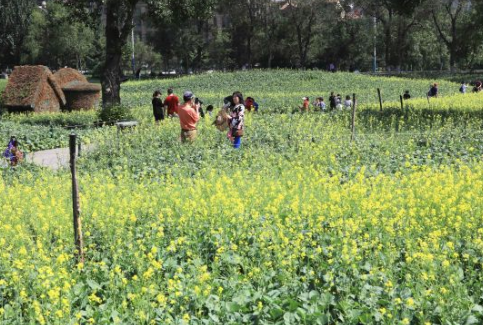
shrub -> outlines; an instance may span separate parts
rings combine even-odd
[[[99,110],[98,116],[100,120],[107,123],[112,122],[132,119],[133,117],[129,107],[128,107],[120,105],[119,106],[115,106],[103,108],[104,109]]]

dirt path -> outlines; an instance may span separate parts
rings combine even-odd
[[[69,167],[69,148],[59,148],[55,149],[35,152],[27,154],[26,161],[33,164],[43,167],[51,168],[52,170],[56,170]],[[83,146],[81,150],[81,154],[91,151],[95,148],[92,144],[88,146]]]

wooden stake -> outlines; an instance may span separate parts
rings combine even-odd
[[[404,110],[403,97],[404,96],[400,95],[400,100],[401,108],[402,112]]]
[[[80,207],[78,185],[76,175],[76,134],[71,134],[69,143],[70,155],[70,164],[72,179],[72,189],[73,211],[74,240],[75,244],[77,261],[84,263],[83,239],[82,232],[82,228],[80,216]]]
[[[383,107],[382,100],[381,92],[380,88],[377,88],[378,96],[380,105],[380,109],[381,113],[383,111]]]
[[[356,95],[354,92],[353,97],[352,113],[351,124],[351,142],[353,142],[355,138],[355,126],[356,108],[357,103],[356,99]]]

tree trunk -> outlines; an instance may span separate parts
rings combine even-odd
[[[202,65],[203,51],[203,47],[202,45],[198,45],[196,49],[196,56],[194,64],[195,66],[195,70],[200,71],[201,71]],[[197,32],[200,39],[201,41],[203,38],[204,23],[202,20],[198,20],[197,23]]]
[[[457,24],[456,18],[452,18],[451,21],[451,33],[452,39],[450,45],[450,71],[453,72],[455,71],[456,61],[456,54],[457,34],[457,29],[456,22]]]
[[[389,15],[388,20],[385,27],[385,57],[386,69],[391,66],[391,60],[392,40],[392,29],[391,31],[392,23],[392,19],[393,17],[392,10],[389,10]]]
[[[273,53],[271,43],[269,46],[268,60],[267,65],[268,69],[271,69],[272,67]]]
[[[127,38],[133,27],[132,24],[133,11],[137,1],[131,1],[125,4],[123,0],[108,0],[106,3],[106,59],[101,80],[103,108],[115,106],[121,104],[121,100],[120,96],[122,73],[121,67],[122,57],[122,49],[127,42]]]

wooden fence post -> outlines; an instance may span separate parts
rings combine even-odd
[[[404,96],[400,95],[400,100],[401,108],[402,112],[404,110],[403,97]]]
[[[356,110],[357,102],[356,95],[354,92],[353,97],[352,113],[351,124],[351,143],[354,141],[355,137],[355,124]]]
[[[75,243],[77,261],[84,263],[84,256],[83,243],[82,228],[80,216],[80,210],[79,193],[77,180],[76,175],[76,134],[71,134],[69,140],[70,160],[70,164],[72,179],[72,188],[73,210],[74,241]]]
[[[382,97],[380,88],[377,88],[378,96],[380,107],[380,111],[382,112],[383,110]]]

